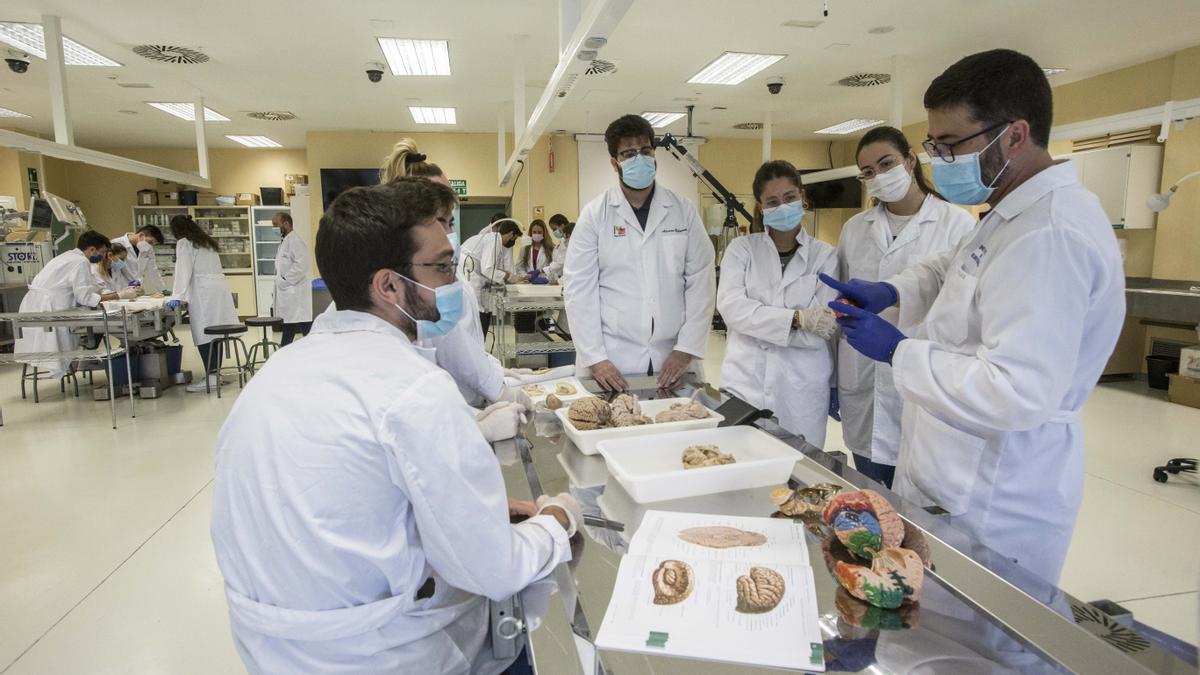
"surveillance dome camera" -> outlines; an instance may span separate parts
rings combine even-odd
[[[366,70],[366,75],[369,81],[373,83],[379,83],[382,79],[384,72],[384,68],[383,64],[376,62],[368,62]]]
[[[9,50],[6,58],[6,62],[11,71],[18,74],[23,74],[27,72],[30,64],[30,59],[29,55],[18,51]]]
[[[784,79],[781,77],[772,77],[767,80],[767,88],[770,94],[775,95],[780,93],[784,85]]]

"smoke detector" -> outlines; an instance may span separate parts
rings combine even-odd
[[[892,80],[890,74],[882,73],[856,73],[841,79],[836,83],[841,86],[852,87],[868,87],[877,86],[889,83]]]
[[[209,56],[199,51],[186,47],[167,45],[138,45],[132,48],[136,54],[153,61],[176,64],[199,64],[209,61]]]
[[[746,122],[733,125],[733,129],[744,130],[759,130],[763,129],[763,123],[759,122]]]
[[[259,120],[279,122],[280,121],[288,121],[297,119],[297,116],[293,113],[285,111],[265,111],[261,112],[251,112],[247,114],[248,117]]]
[[[613,74],[618,71],[615,63],[609,61],[598,59],[593,59],[585,71],[585,75],[604,75]]]

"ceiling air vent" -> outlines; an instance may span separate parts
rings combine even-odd
[[[606,75],[615,73],[618,70],[616,64],[605,60],[595,59],[589,65],[585,71],[585,75]]]
[[[735,129],[744,130],[761,130],[763,127],[763,123],[759,122],[745,122],[743,123],[736,124],[732,127]]]
[[[262,112],[252,112],[248,113],[248,117],[259,120],[270,121],[288,121],[297,119],[297,116],[293,113],[285,111],[264,111]]]
[[[193,49],[178,46],[164,45],[137,45],[132,49],[136,54],[153,61],[177,64],[199,64],[209,61],[208,55]]]
[[[882,73],[856,73],[838,81],[838,85],[849,87],[868,87],[877,86],[889,83],[891,79],[890,74]]]

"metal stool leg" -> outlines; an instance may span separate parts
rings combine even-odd
[[[219,347],[219,344],[214,344],[215,340],[209,343],[209,348],[205,365],[205,370],[203,375],[206,387],[206,394],[211,393],[211,382],[209,378],[209,373],[212,367],[212,363],[213,347]],[[219,392],[219,375],[218,377],[218,394]]]
[[[26,381],[29,364],[25,363],[26,364],[22,364],[21,381],[21,397],[24,401],[27,397],[26,392]]]
[[[34,369],[33,383],[34,395],[35,403],[40,403],[39,388],[38,384],[39,374],[39,369],[35,364]]]
[[[251,374],[255,374],[255,368],[257,361],[258,352],[261,345],[260,343],[255,343],[251,345],[247,361],[247,368]]]

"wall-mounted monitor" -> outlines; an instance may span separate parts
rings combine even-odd
[[[841,179],[829,180],[811,184],[805,184],[805,190],[812,209],[841,208],[861,209],[863,205],[862,198],[863,185],[855,176]]]
[[[323,204],[323,210],[327,210],[334,199],[343,192],[353,187],[375,185],[380,182],[380,168],[358,169],[329,169],[321,168],[320,173]]]

